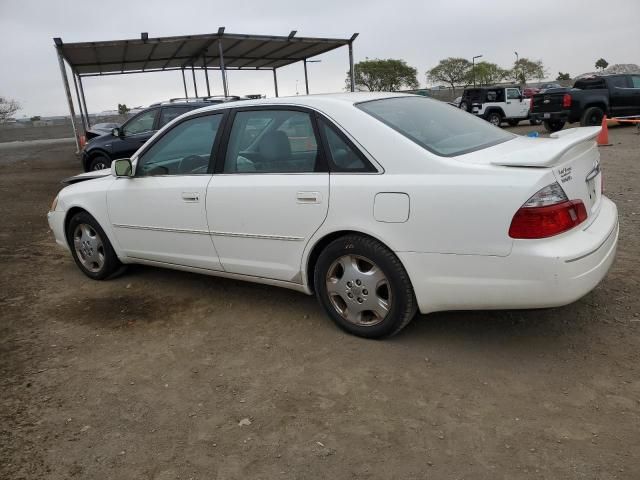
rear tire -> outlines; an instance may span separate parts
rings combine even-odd
[[[111,160],[105,156],[101,155],[97,155],[90,160],[88,168],[88,171],[95,171],[110,168],[111,164]]]
[[[117,256],[105,233],[96,220],[86,212],[82,211],[74,215],[69,222],[67,228],[67,239],[73,257],[76,264],[85,275],[94,280],[104,280],[122,270],[122,265]]]
[[[564,126],[566,122],[559,120],[547,120],[545,121],[544,122],[544,126],[547,131],[551,133],[561,130]]]
[[[581,126],[601,126],[605,113],[600,107],[590,107],[585,110],[581,119]]]
[[[495,126],[500,127],[500,126],[502,122],[502,116],[497,112],[491,112],[486,116],[486,120],[490,123]]]
[[[344,236],[333,241],[321,252],[314,270],[314,282],[316,294],[320,303],[333,321],[342,329],[357,336],[375,339],[394,335],[404,328],[415,316],[417,309],[417,303],[408,274],[395,254],[375,239],[356,234]]]

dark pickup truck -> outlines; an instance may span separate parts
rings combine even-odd
[[[554,132],[562,129],[566,123],[580,122],[581,126],[596,126],[600,125],[605,114],[609,117],[640,115],[640,74],[613,74],[611,75],[600,75],[588,77],[577,80],[572,88],[557,88],[546,90],[534,95],[531,102],[531,118],[542,121],[548,131]]]

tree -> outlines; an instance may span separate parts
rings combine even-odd
[[[392,59],[367,59],[354,65],[355,83],[357,87],[363,87],[369,91],[396,91],[404,87],[409,88],[416,88],[419,86],[417,78],[417,71],[414,67],[408,66],[404,60]],[[346,86],[350,87],[350,81],[349,72],[347,72]]]
[[[0,124],[6,121],[14,115],[21,108],[18,102],[14,100],[4,97],[0,96]]]
[[[118,104],[118,113],[121,115],[125,115],[131,110],[125,105],[127,104]]]
[[[571,77],[569,73],[567,73],[559,72],[557,77],[556,80],[560,81],[567,80],[571,80]]]
[[[599,58],[595,63],[595,67],[603,71],[607,68],[609,64],[604,58]]]
[[[511,78],[522,84],[526,84],[528,80],[533,79],[542,80],[546,74],[542,61],[538,60],[534,61],[523,57],[514,62],[514,66],[511,72]]]
[[[469,72],[465,83],[474,84],[474,76],[475,78],[475,83],[479,85],[490,85],[498,83],[506,78],[511,73],[507,70],[503,69],[496,64],[484,61],[477,63]]]
[[[450,57],[439,61],[439,64],[427,72],[427,77],[432,83],[441,82],[449,84],[451,86],[452,92],[455,90],[455,86],[463,83],[468,84],[469,73],[473,64],[464,58]]]

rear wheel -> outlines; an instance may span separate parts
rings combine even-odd
[[[493,125],[499,127],[502,121],[502,116],[497,112],[491,112],[486,116],[486,120]]]
[[[89,163],[88,171],[93,171],[105,169],[110,168],[111,160],[105,156],[101,155],[96,155],[98,156],[93,157]]]
[[[103,280],[120,270],[122,266],[106,235],[96,220],[85,211],[75,214],[71,219],[67,227],[67,237],[74,261],[83,273],[94,280]]]
[[[565,123],[564,121],[558,120],[545,120],[544,122],[544,126],[547,131],[552,133],[560,130],[564,127]]]
[[[347,235],[332,242],[323,250],[318,259],[314,273],[314,282],[316,293],[321,304],[332,319],[339,327],[353,334],[367,338],[380,338],[394,335],[407,325],[416,314],[417,304],[409,277],[396,255],[379,242],[369,237],[357,235]]]
[[[604,117],[605,113],[600,107],[591,107],[586,109],[581,119],[581,126],[600,126]]]
[[[469,111],[469,107],[467,102],[466,101],[462,101],[459,106],[459,108],[464,110],[465,111]]]

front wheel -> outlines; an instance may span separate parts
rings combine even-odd
[[[544,126],[547,131],[551,133],[561,130],[564,126],[566,122],[559,120],[545,120],[544,122]]]
[[[76,264],[85,275],[95,280],[102,280],[108,278],[122,268],[121,264],[106,235],[96,220],[89,214],[83,211],[76,214],[71,218],[67,227],[67,237],[73,258]]]
[[[110,168],[111,160],[105,156],[99,155],[93,157],[89,163],[88,171],[95,171]]]
[[[314,285],[319,301],[327,313],[338,326],[348,332],[366,338],[378,338],[391,336],[397,333],[409,323],[416,314],[417,304],[411,283],[407,273],[396,255],[379,242],[369,237],[358,235],[347,235],[332,242],[320,254],[314,272]]]
[[[491,112],[486,116],[486,120],[493,125],[499,127],[502,121],[502,118],[500,114],[496,112]]]

